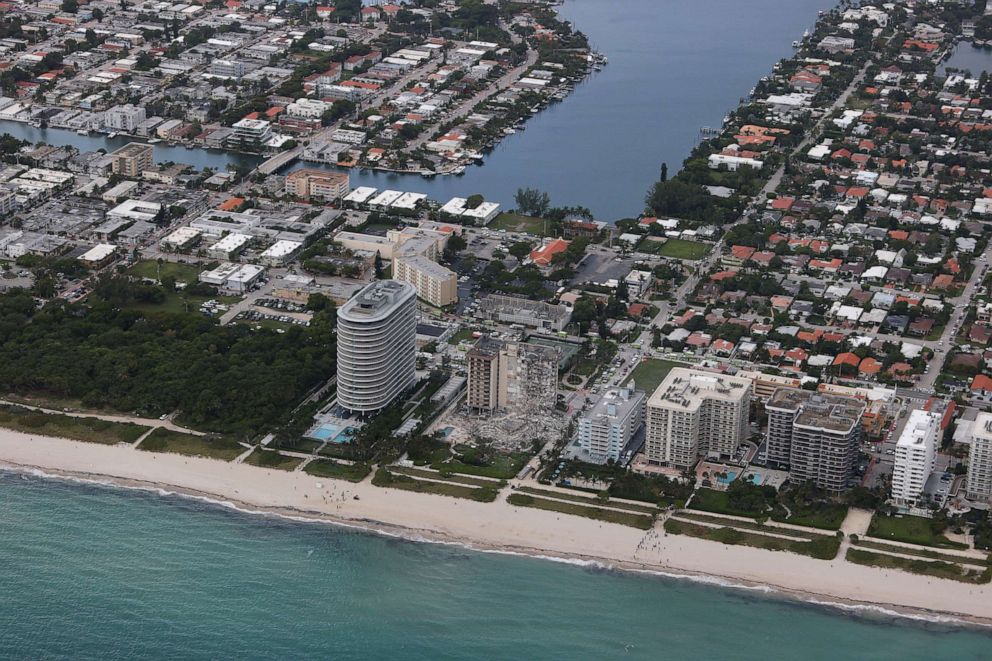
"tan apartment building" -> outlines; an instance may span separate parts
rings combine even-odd
[[[477,341],[474,347],[467,352],[466,357],[468,374],[467,393],[467,404],[471,409],[486,412],[493,412],[505,407],[507,400],[507,358],[503,350],[503,343],[485,335]]]
[[[458,299],[457,284],[457,276],[453,271],[435,262],[419,256],[394,259],[393,274],[394,279],[410,283],[415,286],[419,297],[434,306],[441,307],[455,303]]]
[[[649,462],[684,469],[693,466],[700,457],[730,457],[747,435],[747,426],[752,395],[751,379],[729,376],[692,369],[673,368],[648,400],[646,413],[647,431],[644,451]]]
[[[503,342],[484,335],[466,355],[468,369],[467,404],[471,409],[482,412],[493,412],[510,407],[537,409],[553,408],[557,399],[558,371],[560,351],[553,347],[511,341]]]
[[[286,193],[305,199],[319,198],[328,201],[336,200],[345,197],[350,191],[350,178],[347,173],[305,168],[290,173],[286,176],[285,189]]]
[[[135,142],[127,145],[113,152],[111,167],[113,173],[126,177],[136,178],[141,176],[143,172],[151,167],[153,163],[153,147],[147,144]]]

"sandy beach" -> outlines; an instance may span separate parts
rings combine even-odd
[[[481,550],[496,550],[595,561],[616,568],[713,577],[744,586],[768,586],[785,596],[846,605],[873,605],[906,614],[951,615],[958,619],[992,625],[992,588],[852,564],[840,559],[822,561],[795,554],[721,544],[684,536],[666,535],[659,524],[649,531],[507,504],[504,497],[490,503],[374,487],[367,481],[357,484],[291,472],[171,454],[143,452],[127,446],[107,446],[0,430],[0,466],[17,470],[38,469],[48,473],[197,495],[231,503],[242,509],[324,519],[402,535],[407,538],[462,543]]]

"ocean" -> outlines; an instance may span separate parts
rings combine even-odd
[[[458,546],[415,542],[347,528],[240,512],[204,501],[159,493],[0,472],[0,659],[49,658],[94,659],[175,658],[614,659],[704,658],[725,659],[980,659],[992,657],[992,635],[978,630],[869,612],[860,613],[786,599],[761,590],[731,588],[687,579],[618,572],[599,567],[469,550]]]

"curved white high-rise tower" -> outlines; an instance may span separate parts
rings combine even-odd
[[[392,280],[371,283],[337,310],[337,395],[340,406],[349,411],[363,414],[377,412],[389,405],[398,395],[414,384],[416,360],[416,289],[412,284]]]

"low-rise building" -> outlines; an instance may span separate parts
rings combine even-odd
[[[112,153],[111,172],[122,176],[135,178],[139,177],[152,166],[153,146],[142,143],[131,143]]]
[[[442,307],[456,303],[458,299],[457,282],[457,276],[455,272],[429,259],[419,256],[396,258],[393,267],[393,277],[398,280],[408,282],[417,288],[418,297],[437,307]]]

